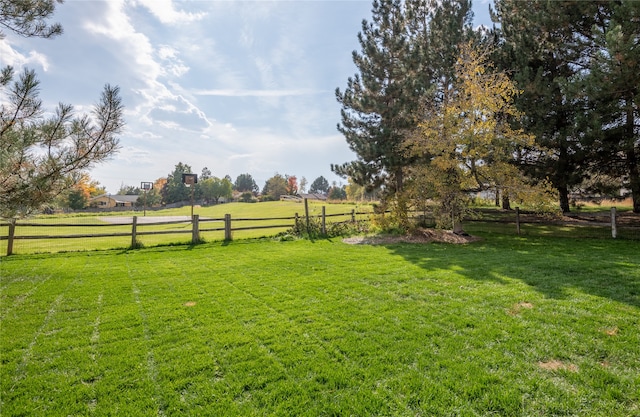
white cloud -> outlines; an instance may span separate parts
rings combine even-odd
[[[114,192],[123,184],[135,185],[167,175],[178,162],[188,163],[197,173],[206,165],[218,176],[251,173],[260,186],[276,172],[307,177],[310,181],[320,175],[330,178],[329,163],[353,160],[344,139],[334,129],[340,111],[333,97],[333,89],[352,74],[350,52],[356,46],[360,20],[371,6],[366,2],[202,1],[117,0],[67,1],[58,13],[67,34],[51,41],[28,41],[33,47],[10,45],[22,55],[15,59],[40,59],[52,69],[43,93],[52,93],[50,101],[92,104],[101,84],[106,81],[120,86],[126,111],[126,131],[121,135],[122,151],[111,160],[96,167],[90,174]],[[0,50],[2,62],[7,61],[5,49]],[[30,57],[30,49],[41,53]],[[344,31],[352,44],[345,42]]]
[[[138,2],[149,10],[161,23],[168,24],[179,24],[197,21],[203,19],[207,14],[203,12],[193,13],[177,10],[176,9],[172,0],[138,0]]]
[[[113,43],[112,49],[120,51],[122,65],[126,66],[124,72],[132,78],[128,83],[131,91],[138,94],[132,97],[136,100],[131,112],[136,123],[172,131],[199,131],[207,128],[211,125],[205,113],[185,97],[172,91],[172,82],[163,83],[162,78],[179,78],[190,69],[178,57],[180,53],[177,49],[164,43],[154,46],[150,38],[139,31],[132,23],[129,17],[126,0],[109,0],[106,12],[101,20],[88,22],[84,25],[91,33],[102,36]],[[152,134],[159,134],[155,130],[151,129]]]
[[[155,80],[163,71],[161,65],[154,60],[154,50],[148,37],[137,31],[132,24],[126,11],[126,2],[122,0],[111,0],[105,2],[106,12],[99,18],[85,23],[85,28],[89,33],[101,36],[112,41],[117,49],[113,54],[120,57],[123,63],[127,64],[127,69],[141,78]]]
[[[116,157],[117,160],[123,161],[127,163],[134,164],[147,164],[152,162],[152,152],[148,149],[141,148],[132,146],[125,146],[121,148]]]
[[[180,77],[189,71],[189,67],[185,65],[183,61],[178,58],[179,52],[174,48],[170,46],[166,45],[160,45],[157,49],[157,54],[159,58],[163,61],[163,65],[164,73],[167,74],[172,75],[176,77]]]
[[[32,66],[36,65],[41,67],[46,72],[49,68],[49,63],[46,55],[32,50],[26,55],[17,51],[18,50],[13,49],[6,38],[4,39],[0,39],[0,57],[2,57],[2,66],[11,66],[17,69],[27,66]]]
[[[213,89],[211,90],[200,90],[192,92],[196,95],[207,96],[240,97],[276,97],[299,96],[314,95],[328,93],[326,91],[307,89],[294,89],[272,90],[254,90],[246,89],[248,90],[232,89]]]

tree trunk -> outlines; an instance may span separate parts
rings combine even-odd
[[[560,207],[563,213],[567,213],[570,212],[570,208],[568,191],[568,187],[565,185],[558,187]]]
[[[403,188],[403,172],[402,168],[397,168],[395,173],[396,187],[396,193],[398,193],[402,192]]]
[[[511,210],[509,195],[504,193],[503,192],[502,199],[502,209],[507,210]]]
[[[638,154],[636,153],[634,136],[635,118],[634,109],[632,105],[627,105],[626,118],[626,132],[628,147],[626,153],[628,172],[631,191],[632,195],[633,209],[633,213],[640,213],[640,169],[639,165]],[[632,99],[628,99],[626,103],[632,103]]]
[[[495,193],[495,205],[496,207],[500,207],[500,192],[499,188],[496,188]]]
[[[632,197],[633,207],[633,213],[640,213],[640,170],[638,156],[635,151],[634,147],[632,143],[626,153],[627,161],[627,166]]]

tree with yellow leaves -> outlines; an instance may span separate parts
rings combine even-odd
[[[455,87],[442,94],[441,100],[426,111],[424,119],[413,134],[404,143],[406,154],[422,161],[412,167],[408,196],[412,201],[431,200],[438,202],[437,221],[440,227],[454,227],[462,220],[471,193],[497,188],[516,201],[524,200],[534,193],[537,200],[546,193],[537,186],[533,186],[522,174],[515,163],[526,155],[526,150],[534,147],[534,138],[520,129],[514,129],[509,121],[517,120],[521,115],[513,105],[513,99],[519,93],[505,72],[493,71],[487,52],[476,50],[471,42],[460,46],[460,55],[455,67]]]
[[[68,190],[64,198],[65,202],[64,205],[74,210],[79,210],[88,206],[91,198],[105,193],[106,189],[96,180],[92,179],[88,173],[84,172],[79,174],[77,179],[73,185]]]

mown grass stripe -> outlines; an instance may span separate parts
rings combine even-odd
[[[137,306],[142,325],[142,334],[144,339],[144,343],[146,359],[146,367],[149,378],[153,386],[154,393],[153,398],[157,405],[157,415],[162,416],[166,415],[165,411],[167,407],[158,378],[158,372],[157,365],[153,350],[151,346],[151,342],[149,318],[141,302],[140,291],[137,285],[132,268],[131,263],[127,262],[128,273],[128,277],[131,283],[131,289],[134,301]],[[130,258],[124,258],[128,261]]]
[[[21,391],[10,393],[2,381],[3,415],[16,415],[32,406],[34,415],[158,415],[160,397],[165,415],[492,415],[519,416],[576,414],[621,416],[637,415],[640,398],[640,300],[640,253],[626,242],[579,241],[522,238],[492,239],[469,246],[423,245],[348,246],[336,241],[246,242],[207,244],[191,248],[177,247],[45,257],[15,257],[3,266],[13,277],[27,270],[31,277],[52,273],[59,284],[73,283],[65,293],[49,337],[39,338],[33,352],[42,363],[37,374],[30,372],[22,382]],[[0,367],[3,378],[20,361],[13,346],[27,345],[51,302],[61,294],[61,287],[47,283],[31,297],[46,307],[43,311],[26,304],[40,321],[29,325],[30,332],[16,332],[16,345],[0,338],[1,351],[8,350]],[[152,352],[157,379],[150,378],[148,351]],[[19,323],[21,308],[0,323]]]

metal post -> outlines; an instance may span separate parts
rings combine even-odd
[[[326,235],[326,213],[325,206],[322,206],[322,224],[321,226],[323,235]]]
[[[616,215],[616,207],[612,207],[611,210],[611,222],[612,238],[617,238],[617,234]]]
[[[195,185],[193,184],[191,184],[191,216],[193,219],[194,211],[194,191]]]

